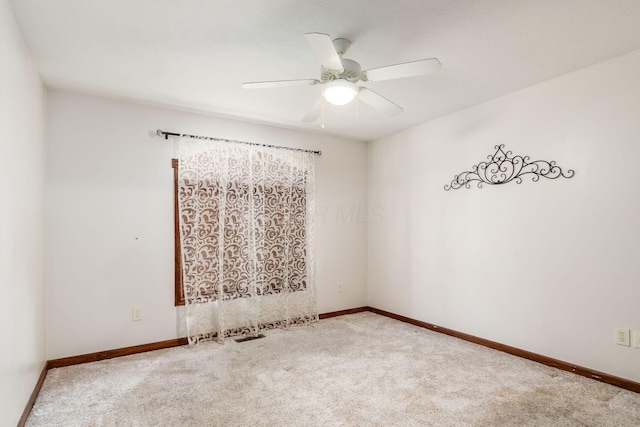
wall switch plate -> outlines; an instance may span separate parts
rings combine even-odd
[[[626,346],[630,346],[630,331],[629,329],[621,328],[616,328],[616,336],[615,343],[618,345]]]
[[[640,348],[640,330],[635,330],[633,333],[634,337],[633,346],[636,348]]]
[[[337,293],[343,293],[343,284],[342,282],[338,282],[337,285],[336,289]]]
[[[132,320],[134,321],[138,321],[142,320],[141,309],[139,308],[133,308],[132,311]]]

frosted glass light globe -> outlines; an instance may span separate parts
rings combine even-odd
[[[347,104],[353,100],[357,92],[357,86],[353,83],[343,79],[339,79],[326,84],[326,88],[323,92],[324,98],[330,103],[338,106]]]

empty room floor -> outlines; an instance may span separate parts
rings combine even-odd
[[[308,326],[265,331],[265,338],[239,343],[230,339],[223,345],[210,342],[191,347],[185,346],[50,370],[28,420],[30,426],[326,426],[640,426],[640,395],[632,392],[375,314],[365,312],[327,319]]]

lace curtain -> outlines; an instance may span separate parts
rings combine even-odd
[[[184,137],[179,141],[178,195],[187,335],[190,344],[237,335],[255,335],[261,330],[318,321],[313,251],[314,185],[314,155],[310,153],[214,140],[196,139]]]

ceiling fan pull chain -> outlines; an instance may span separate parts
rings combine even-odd
[[[325,104],[324,97],[321,97],[321,127],[324,131],[325,128],[324,119],[324,114]]]

